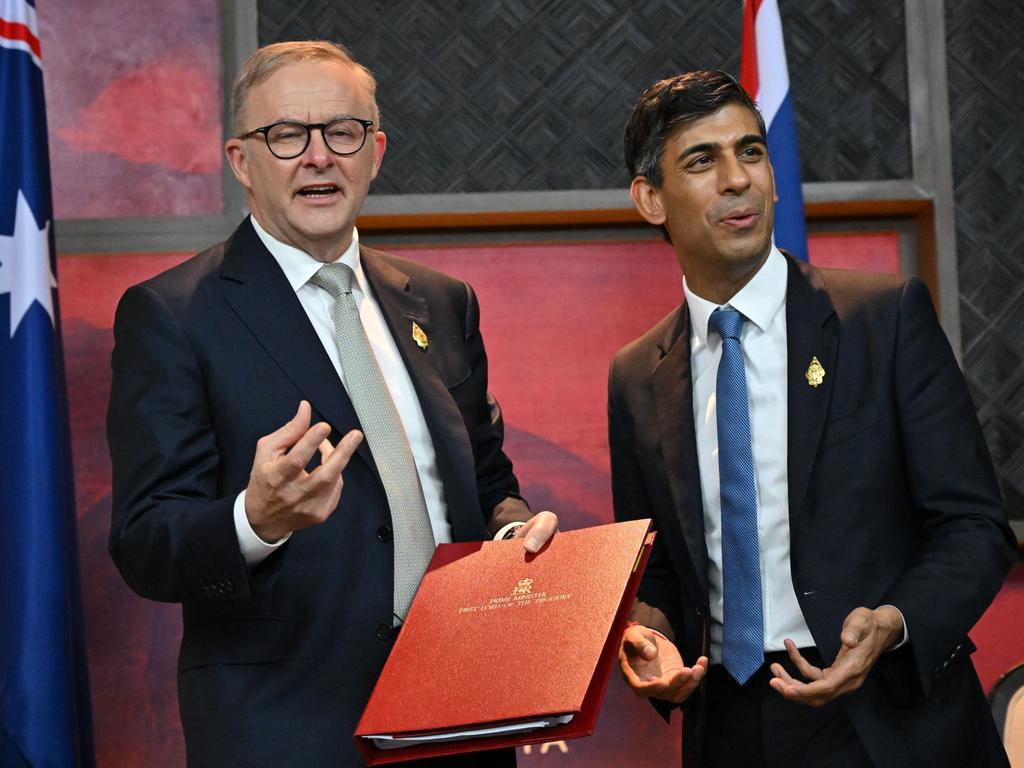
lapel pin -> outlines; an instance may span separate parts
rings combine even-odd
[[[411,332],[413,341],[423,350],[426,351],[429,345],[429,340],[427,335],[417,323],[413,320]]]
[[[826,372],[817,357],[813,356],[805,375],[809,385],[813,387],[817,387],[823,383]]]

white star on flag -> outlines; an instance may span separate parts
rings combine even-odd
[[[0,235],[0,295],[10,293],[10,334],[13,338],[20,323],[34,302],[38,301],[50,317],[51,325],[55,324],[52,289],[58,285],[50,267],[49,232],[50,222],[46,222],[42,229],[38,229],[35,217],[23,193],[19,189],[15,213],[15,228],[12,236]]]

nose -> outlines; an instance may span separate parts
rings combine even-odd
[[[726,155],[718,165],[719,175],[719,190],[721,194],[740,194],[750,187],[751,182],[748,166],[737,157],[732,155]]]
[[[334,156],[327,146],[323,134],[322,130],[312,129],[310,132],[309,142],[305,150],[301,156],[303,164],[309,166],[321,169],[328,167],[333,161]]]

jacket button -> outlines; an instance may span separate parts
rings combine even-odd
[[[378,541],[387,543],[393,541],[393,532],[391,527],[387,525],[381,525],[377,530],[376,534]]]
[[[382,624],[376,628],[376,636],[379,640],[384,641],[390,640],[394,633],[393,626]]]
[[[226,593],[230,593],[233,592],[233,583],[230,579],[223,582],[223,585]]]

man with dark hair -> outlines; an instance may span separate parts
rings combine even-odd
[[[386,150],[371,73],[332,42],[310,41],[269,45],[250,56],[236,80],[233,104],[234,134],[224,146],[232,171],[245,188],[251,213],[227,241],[126,292],[117,309],[108,431],[114,471],[110,553],[127,583],[145,598],[182,603],[184,628],[178,670],[179,703],[190,766],[362,766],[351,736],[437,542],[516,536],[535,553],[554,532],[558,521],[550,511],[531,516],[502,447],[502,432],[487,397],[487,367],[475,294],[467,284],[360,244],[354,223]],[[515,765],[512,749],[428,763],[480,767]]]
[[[1016,551],[985,443],[961,373],[936,318],[927,289],[919,280],[817,269],[784,255],[771,242],[775,188],[761,116],[741,86],[723,72],[696,72],[657,82],[639,99],[625,131],[632,200],[644,219],[665,229],[683,271],[684,302],[650,331],[618,352],[609,375],[609,431],[616,519],[653,518],[659,534],[619,655],[627,683],[668,717],[672,706],[683,705],[685,766],[984,766],[1008,764],[969,657],[974,648],[966,635],[999,589]]]

